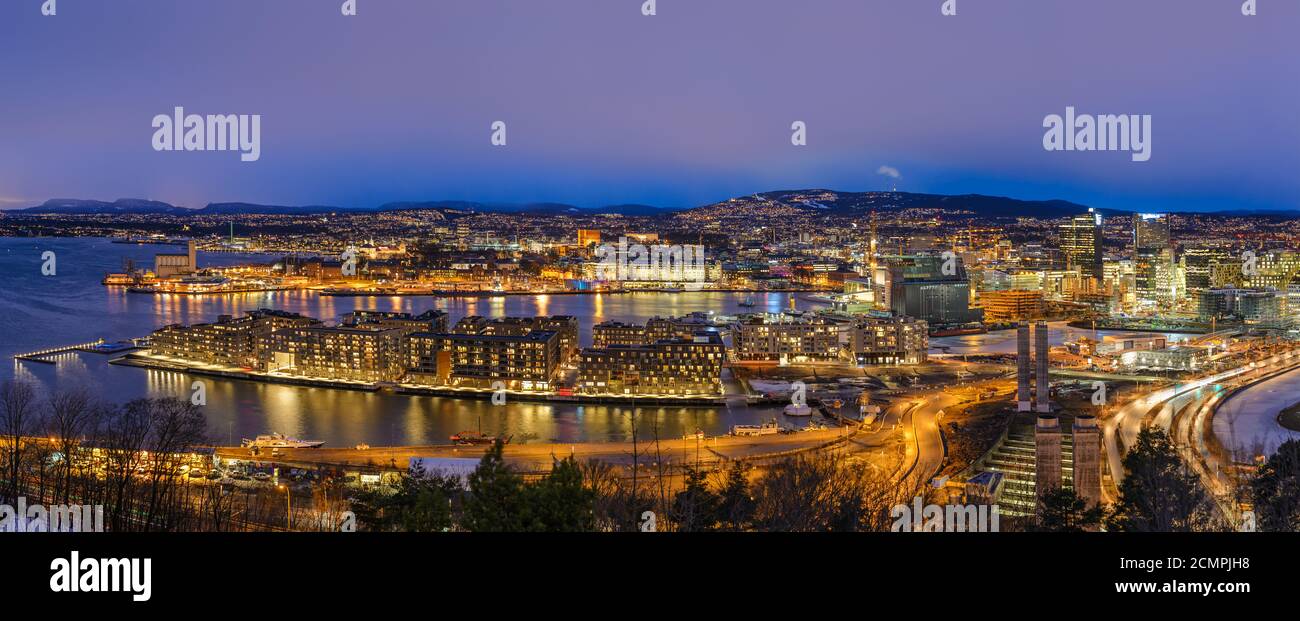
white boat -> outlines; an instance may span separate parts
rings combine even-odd
[[[254,440],[242,439],[242,445],[245,448],[320,448],[324,443],[324,441],[305,441],[290,437],[277,433],[273,433],[265,435],[259,435]]]
[[[790,404],[785,406],[783,413],[787,416],[798,417],[811,416],[812,412],[812,408],[805,404]]]
[[[780,433],[781,429],[775,420],[758,425],[734,425],[732,429],[732,435],[737,436],[752,436],[771,435]]]

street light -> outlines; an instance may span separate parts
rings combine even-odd
[[[288,530],[292,530],[292,514],[291,491],[285,484],[280,484],[276,486],[286,492],[287,511],[286,516],[287,526]]]

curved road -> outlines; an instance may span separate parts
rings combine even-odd
[[[1204,387],[1241,376],[1244,380],[1248,377],[1278,370],[1288,365],[1299,362],[1296,351],[1285,354],[1281,354],[1234,369],[1191,381],[1181,382],[1154,391],[1123,406],[1102,425],[1108,464],[1116,485],[1122,482],[1124,475],[1122,463],[1124,449],[1120,445],[1121,440],[1124,447],[1132,446],[1142,428],[1147,425],[1146,416],[1155,406],[1167,404],[1152,421],[1166,430],[1170,430],[1173,414],[1196,399],[1205,398],[1218,389],[1203,391]]]

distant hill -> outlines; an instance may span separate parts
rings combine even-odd
[[[179,207],[164,202],[139,199],[120,199],[114,202],[74,199],[51,199],[41,205],[12,211],[13,213],[87,215],[114,214],[225,215],[252,214],[272,214],[303,215],[348,212],[373,212],[423,210],[440,212],[525,213],[542,215],[615,213],[626,215],[651,215],[670,212],[653,206],[633,204],[617,205],[595,208],[584,208],[562,203],[486,203],[466,201],[407,201],[391,202],[372,207],[344,207],[321,205],[289,206],[234,202],[211,203],[199,209]]]
[[[903,192],[843,192],[821,189],[808,189],[767,192],[733,199],[688,210],[692,214],[710,216],[724,216],[768,212],[770,216],[795,211],[817,212],[839,216],[862,216],[874,211],[885,212],[909,209],[937,209],[953,214],[966,214],[987,217],[1014,217],[1027,216],[1043,218],[1056,218],[1086,212],[1086,206],[1061,200],[1031,201],[975,194],[959,195],[924,194]]]
[[[211,203],[200,209],[189,209],[162,202],[139,199],[122,199],[112,202],[71,199],[52,199],[39,206],[17,210],[11,213],[54,214],[131,214],[208,215],[269,214],[301,215],[346,212],[370,212],[416,210],[436,212],[446,218],[468,213],[511,213],[544,215],[576,215],[619,214],[629,216],[652,216],[678,213],[723,218],[765,214],[776,215],[803,212],[860,218],[873,211],[887,212],[908,209],[935,209],[955,216],[1059,218],[1087,211],[1087,206],[1062,200],[1032,201],[976,194],[950,195],[897,192],[844,192],[822,189],[806,189],[765,192],[688,209],[667,209],[641,204],[624,204],[587,208],[561,203],[491,203],[467,201],[407,201],[391,202],[371,207],[343,207],[319,205],[296,206],[268,205],[239,202]],[[1122,214],[1127,212],[1103,210],[1108,213]]]
[[[160,214],[183,215],[192,211],[163,202],[140,199],[119,199],[113,202],[76,199],[50,199],[41,205],[13,211],[19,213],[83,215],[125,214]]]

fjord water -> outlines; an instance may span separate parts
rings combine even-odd
[[[512,434],[516,441],[617,441],[631,438],[630,407],[513,402],[497,407],[487,401],[410,396],[245,382],[112,365],[102,354],[70,353],[58,356],[54,365],[11,360],[15,354],[103,339],[110,341],[144,336],[166,324],[203,322],[265,306],[330,319],[358,308],[420,312],[432,308],[446,310],[452,323],[464,315],[517,316],[562,314],[579,317],[582,344],[590,344],[590,326],[605,320],[642,321],[651,316],[679,315],[694,311],[739,312],[743,294],[700,292],[605,295],[547,295],[486,298],[384,297],[322,297],[308,291],[194,296],[133,294],[120,287],[104,287],[99,283],[106,273],[121,270],[125,258],[142,267],[151,267],[155,253],[178,252],[177,246],[119,244],[102,238],[0,238],[0,352],[6,362],[0,380],[18,377],[32,381],[45,391],[82,385],[103,399],[119,402],[145,396],[189,396],[192,382],[200,379],[208,383],[206,413],[213,442],[226,443],[273,431],[327,442],[328,446],[445,444],[452,433],[481,426],[485,432]],[[765,409],[637,406],[640,433],[648,434],[657,423],[660,437],[676,437],[700,429],[711,435],[725,433],[732,425],[754,423],[779,414],[779,408]],[[273,261],[275,257],[199,252],[199,265],[211,266]],[[757,295],[758,308],[775,311],[788,307],[787,294]],[[41,275],[43,252],[55,252],[57,275]]]

